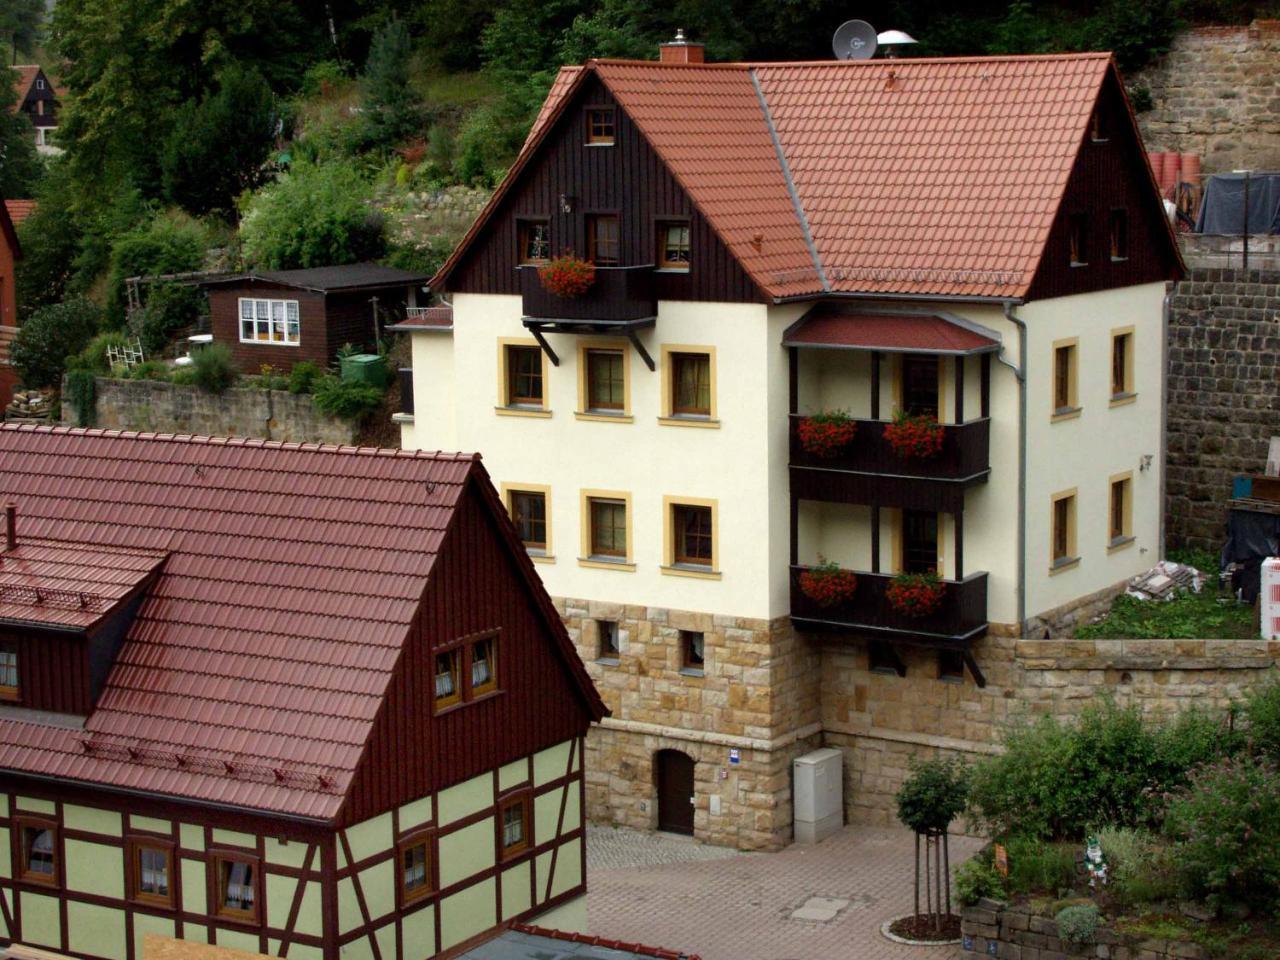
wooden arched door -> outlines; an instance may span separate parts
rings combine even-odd
[[[694,760],[682,752],[674,750],[661,750],[655,756],[658,802],[658,829],[671,832],[692,836],[694,831],[695,794],[694,789]]]

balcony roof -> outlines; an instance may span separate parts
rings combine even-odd
[[[789,347],[951,355],[963,356],[998,351],[1000,346],[999,334],[977,324],[952,316],[937,314],[877,312],[873,313],[850,311],[823,305],[811,311],[784,332],[783,345]]]

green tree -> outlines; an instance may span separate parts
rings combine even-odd
[[[158,216],[148,223],[120,236],[111,248],[107,309],[107,323],[117,329],[126,322],[127,297],[125,281],[131,277],[179,273],[197,270],[203,265],[207,236],[202,224],[181,214]]]
[[[236,198],[244,191],[256,188],[265,178],[265,165],[273,146],[278,114],[270,87],[256,68],[232,64],[219,72],[217,92],[197,104],[189,100],[177,111],[174,127],[165,142],[161,160],[162,179],[167,200],[198,216],[210,212],[234,213]]]
[[[12,346],[11,358],[25,386],[39,388],[58,387],[68,359],[82,351],[97,332],[102,311],[95,305],[84,298],[41,307],[21,326]]]
[[[34,131],[27,115],[17,110],[16,73],[6,68],[0,68],[0,194],[8,198],[31,197],[42,174],[43,167],[35,147]]]
[[[361,81],[362,103],[370,137],[377,144],[392,145],[422,130],[422,109],[410,82],[410,62],[412,55],[412,45],[406,23],[394,16],[374,35]]]
[[[0,7],[0,35],[9,43],[12,63],[17,63],[19,53],[29,56],[35,51],[39,43],[44,23],[46,10],[44,0],[6,0]]]
[[[67,297],[75,271],[75,262],[82,240],[82,225],[73,208],[72,190],[65,163],[55,158],[36,193],[37,205],[35,211],[16,229],[24,257],[16,263],[15,287],[20,315],[25,318],[40,307],[59,302]]]

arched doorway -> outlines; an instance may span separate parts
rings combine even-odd
[[[674,750],[660,750],[655,756],[655,765],[658,799],[658,829],[671,832],[692,836],[694,831],[694,760],[682,752]]]

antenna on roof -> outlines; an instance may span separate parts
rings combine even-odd
[[[874,28],[866,21],[854,19],[844,22],[833,35],[832,46],[835,57],[842,60],[868,60],[874,56],[877,48],[877,34]]]

